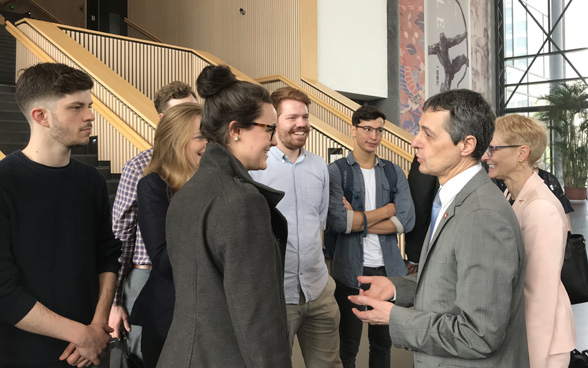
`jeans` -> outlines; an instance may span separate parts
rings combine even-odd
[[[348,286],[336,280],[336,284],[335,297],[340,308],[341,320],[339,329],[340,337],[340,355],[344,368],[355,368],[355,362],[361,339],[363,323],[353,313],[351,308],[356,308],[363,311],[366,307],[356,305],[350,302],[347,297],[350,295],[357,295],[359,290]],[[380,326],[368,325],[368,337],[370,346],[369,355],[369,368],[390,368],[390,356],[391,342],[388,326]],[[375,268],[363,267],[363,276],[386,276],[385,268],[381,267]],[[367,290],[370,285],[361,285],[362,289]]]

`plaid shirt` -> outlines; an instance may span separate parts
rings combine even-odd
[[[117,285],[113,305],[123,305],[123,288],[125,280],[134,264],[143,265],[149,265],[151,262],[146,251],[144,242],[142,238],[140,230],[137,224],[137,186],[138,182],[143,176],[143,171],[150,161],[152,157],[153,149],[149,149],[140,153],[125,164],[122,170],[121,177],[118,187],[112,213],[113,228],[114,236],[122,242],[122,254],[120,260],[121,266],[119,271]]]

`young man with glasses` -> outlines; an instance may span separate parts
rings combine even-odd
[[[326,164],[322,158],[304,149],[311,128],[308,107],[311,102],[306,93],[290,87],[283,87],[273,92],[271,98],[278,115],[277,134],[277,146],[272,147],[268,153],[267,170],[250,172],[253,179],[284,192],[284,196],[277,206],[288,221],[288,234],[285,261],[284,290],[286,299],[288,330],[291,348],[297,335],[306,367],[330,368],[341,367],[339,356],[339,311],[334,295],[335,283],[329,276],[322,249],[321,232],[326,222],[329,196],[329,178]]]
[[[391,162],[379,158],[375,153],[383,138],[385,115],[374,106],[362,106],[352,116],[351,134],[354,139],[354,149],[347,157],[329,165],[330,183],[329,221],[337,235],[333,264],[333,275],[336,281],[336,289],[335,296],[339,305],[341,315],[340,332],[340,355],[344,367],[355,367],[355,360],[361,339],[362,323],[352,312],[352,308],[361,308],[349,301],[348,296],[357,295],[362,287],[357,280],[357,276],[384,276],[407,275],[407,270],[397,245],[397,235],[411,230],[415,220],[414,208],[407,179],[401,168]],[[391,342],[387,327],[369,325],[370,355],[369,367],[390,367],[390,354]],[[344,195],[351,190],[352,194],[349,199]],[[351,178],[352,184],[344,181]]]

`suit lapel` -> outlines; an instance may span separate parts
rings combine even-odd
[[[432,248],[435,246],[437,238],[442,231],[448,221],[454,216],[456,203],[454,200],[447,209],[446,211],[438,213],[441,217],[440,221],[436,228],[432,238],[431,239],[430,246],[428,247],[426,256],[428,257],[428,255]]]
[[[421,253],[419,264],[423,265],[418,274],[418,280],[420,280],[422,274],[426,268],[427,262],[431,251],[436,246],[437,240],[447,224],[455,215],[456,208],[460,207],[469,195],[473,193],[476,189],[490,180],[487,174],[484,170],[481,170],[476,174],[472,178],[456,196],[445,212],[440,212],[441,219],[435,230],[432,238],[430,244],[427,244],[429,237],[430,227],[425,238],[425,244],[423,244],[423,249],[427,249],[427,251]]]

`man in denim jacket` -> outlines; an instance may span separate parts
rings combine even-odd
[[[407,270],[397,245],[397,235],[411,230],[415,220],[414,208],[407,180],[401,168],[392,163],[396,176],[396,183],[389,183],[384,166],[392,164],[377,157],[376,151],[383,137],[385,116],[380,110],[371,106],[363,106],[353,114],[351,132],[355,142],[354,149],[346,158],[346,164],[350,166],[353,174],[353,196],[350,203],[344,196],[342,184],[342,172],[335,162],[329,166],[330,190],[328,219],[333,229],[338,232],[333,263],[333,276],[336,282],[335,296],[341,312],[340,335],[340,354],[344,367],[355,367],[355,358],[358,351],[361,338],[362,322],[355,317],[351,308],[362,308],[348,301],[348,296],[358,294],[360,286],[356,277],[363,275],[378,275],[382,276],[407,275]],[[370,367],[390,367],[390,354],[391,342],[387,326],[370,326],[369,330],[370,352]],[[391,203],[391,191],[397,190]]]

